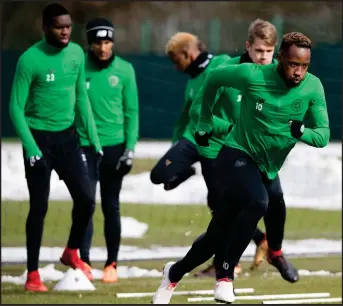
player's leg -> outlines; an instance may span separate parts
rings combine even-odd
[[[58,133],[57,132],[55,145],[58,153],[54,161],[54,167],[59,176],[65,183],[73,200],[72,219],[72,223],[67,246],[61,258],[62,263],[71,267],[81,269],[89,279],[92,279],[91,271],[89,269],[79,257],[77,252],[81,245],[88,225],[95,208],[95,203],[91,181],[89,177],[87,163],[85,156],[80,146],[78,137],[74,128],[70,128],[66,130]]]
[[[48,201],[50,189],[50,185],[51,171],[52,171],[48,148],[44,148],[40,146],[44,156],[44,163],[40,166],[31,166],[24,153],[24,160],[25,172],[29,194],[29,203],[30,207],[26,222],[26,238],[27,260],[27,268],[28,272],[25,287],[26,291],[37,291],[44,292],[48,290],[48,289],[41,281],[38,270],[39,256],[44,225],[44,221],[48,206]],[[39,146],[39,140],[43,137],[35,137],[37,143]]]
[[[210,210],[213,215],[216,204],[220,202],[223,191],[223,189],[221,186],[221,182],[217,173],[216,172],[216,159],[212,159],[201,156],[200,159],[202,174],[208,191],[207,196],[207,203]],[[216,276],[214,261],[209,266],[202,270],[195,273],[194,274],[195,277],[215,277]],[[236,275],[240,274],[242,270],[240,265],[238,264],[235,269],[235,273]],[[202,238],[200,236],[198,239]]]
[[[118,280],[117,271],[118,254],[121,240],[121,229],[120,206],[119,197],[123,179],[123,175],[116,170],[116,166],[125,149],[124,143],[119,145],[103,147],[104,155],[100,169],[100,188],[102,209],[104,216],[104,232],[107,250],[107,260],[105,264],[102,281],[108,283],[113,283]]]
[[[277,268],[284,279],[292,283],[297,282],[299,278],[298,272],[291,262],[288,261],[283,254],[282,249],[282,244],[284,236],[284,232],[286,217],[286,207],[280,180],[278,175],[273,181],[265,180],[265,185],[267,189],[269,197],[269,204],[265,219],[266,231],[269,248],[268,255],[268,262]]]
[[[266,235],[261,229],[257,228],[254,235],[253,240],[256,246],[255,254],[253,262],[250,268],[252,270],[258,269],[260,265],[266,260],[268,251],[268,241],[267,243]]]
[[[234,205],[236,209],[233,213],[234,219],[230,218],[231,226],[224,244],[216,252],[215,258],[217,285],[215,292],[215,298],[220,301],[231,302],[234,298],[232,283],[235,277],[234,270],[236,265],[255,234],[258,223],[265,214],[268,206],[268,196],[267,191],[263,183],[257,164],[245,153],[239,150],[226,147],[221,153],[220,167],[228,171],[233,179],[224,191],[223,202],[227,205]],[[225,175],[222,175],[222,180],[225,180]],[[219,210],[217,214],[223,214]],[[228,159],[227,156],[233,156]],[[221,207],[225,207],[222,203]]]
[[[195,174],[195,168],[191,166],[199,160],[199,155],[195,145],[183,138],[181,139],[172,145],[172,146],[166,153],[157,163],[151,171],[150,175],[150,179],[153,184],[164,184],[164,188],[167,190],[171,190],[175,188],[190,177]]]
[[[260,184],[261,188],[249,190],[248,186],[241,184],[259,183],[260,175],[256,166],[250,158],[244,152],[226,147],[221,150],[218,158],[222,174],[220,179],[226,182],[227,186],[223,197],[216,207],[212,218],[205,234],[200,237],[195,241],[185,257],[180,260],[176,263],[168,263],[164,269],[164,276],[161,285],[154,296],[153,303],[168,303],[177,284],[181,280],[184,275],[209,259],[215,254],[220,256],[215,260],[219,263],[220,259],[225,257],[226,261],[222,261],[221,267],[227,263],[227,256],[226,252],[228,244],[235,244],[235,252],[230,248],[233,254],[230,260],[229,270],[224,269],[226,279],[229,275],[233,279],[234,268],[239,261],[241,255],[252,238],[258,222],[265,212],[268,199],[264,184]],[[220,292],[225,290],[227,302],[234,302],[234,296],[232,282],[219,281],[220,285]],[[221,277],[222,270],[216,265],[217,276]],[[234,172],[235,162],[240,159],[241,163],[237,166]]]
[[[94,148],[90,147],[81,147],[84,153],[87,161],[88,171],[91,182],[92,192],[94,199],[94,203],[96,196],[96,188],[99,177],[98,170],[96,154]],[[90,220],[86,230],[86,232],[81,244],[80,249],[80,258],[88,266],[89,270],[91,266],[90,255],[90,250],[92,242],[93,232],[93,216]]]
[[[253,240],[256,245],[257,246],[261,244],[261,242],[265,240],[266,239],[265,235],[266,236],[264,232],[259,228],[257,228],[254,235]]]

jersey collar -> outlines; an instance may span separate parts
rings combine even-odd
[[[193,78],[194,78],[203,72],[208,66],[214,55],[211,53],[206,52],[202,52],[187,68],[185,71],[186,75],[187,74]]]

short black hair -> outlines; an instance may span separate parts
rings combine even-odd
[[[284,35],[280,46],[280,51],[286,51],[293,45],[298,46],[296,47],[311,49],[312,45],[312,43],[310,39],[306,36],[303,34],[299,32],[291,32]]]
[[[42,22],[44,26],[51,26],[53,22],[53,18],[56,17],[63,15],[69,15],[69,13],[67,9],[63,6],[62,5],[57,3],[53,3],[45,7],[45,8],[43,11]]]

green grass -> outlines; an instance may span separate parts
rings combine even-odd
[[[121,215],[133,217],[139,221],[148,223],[149,229],[142,239],[122,238],[122,244],[149,247],[153,245],[176,246],[189,246],[195,238],[205,230],[210,219],[210,214],[206,205],[153,205],[122,203],[121,208]],[[132,278],[122,279],[115,285],[105,285],[98,281],[93,282],[97,288],[96,292],[74,293],[60,293],[51,291],[45,294],[34,294],[25,292],[22,285],[2,283],[2,303],[7,304],[134,304],[149,304],[152,298],[124,299],[119,299],[115,297],[115,292],[140,292],[155,291],[159,284],[161,278]],[[340,277],[302,277],[297,284],[289,284],[278,276],[270,276],[276,270],[265,262],[261,268],[253,273],[248,277],[242,276],[235,281],[236,288],[251,287],[255,288],[255,294],[299,293],[318,292],[330,292],[332,297],[341,297],[342,282]],[[342,222],[341,211],[320,211],[308,209],[296,209],[292,208],[287,210],[287,215],[285,239],[325,238],[330,239],[341,239],[341,232]],[[29,205],[27,201],[2,201],[1,210],[1,224],[2,246],[25,246],[25,223]],[[43,240],[43,246],[64,246],[68,237],[71,220],[71,202],[61,202],[51,201],[46,219]],[[324,257],[322,258],[307,258],[291,260],[299,269],[316,270],[328,270],[334,272],[342,271],[342,257]],[[183,279],[177,290],[189,290],[212,289],[214,284],[212,279],[198,279],[188,276]],[[94,217],[94,230],[93,246],[104,246],[103,229],[103,218],[100,206],[98,204]],[[157,161],[152,159],[140,159],[135,161],[131,174],[135,174],[149,171]],[[143,261],[141,262],[126,262],[122,265],[135,266],[148,269],[160,269],[165,261]],[[2,264],[2,274],[15,275],[21,275],[25,268],[24,264],[14,265]],[[177,296],[172,299],[172,304],[178,304],[187,303],[187,298]],[[236,304],[260,304],[260,301],[237,301]],[[249,262],[243,262],[243,268],[245,272],[249,272]],[[55,286],[55,282],[46,283],[51,290]],[[56,268],[65,272],[66,268],[57,264]],[[102,269],[102,263],[95,263],[94,267]],[[208,305],[215,302],[203,302]],[[260,226],[264,228],[262,220]]]
[[[39,294],[28,293],[23,290],[23,285],[16,285],[5,283],[2,284],[2,303],[11,304],[19,303],[32,304],[102,304],[149,304],[152,299],[148,297],[144,298],[134,298],[122,299],[116,298],[115,293],[124,292],[152,292],[156,290],[159,285],[161,278],[133,278],[129,279],[120,279],[117,284],[105,285],[98,281],[93,282],[98,290],[91,292],[73,292],[69,293],[55,292],[51,291],[47,293]],[[262,264],[259,270],[252,272],[249,271],[250,262],[243,262],[243,271],[249,273],[249,276],[242,276],[236,279],[235,284],[235,288],[244,288],[251,287],[255,289],[255,295],[268,294],[297,293],[326,292],[330,292],[331,297],[341,297],[342,282],[341,277],[328,276],[324,277],[301,277],[298,283],[294,284],[287,283],[278,275],[274,276],[270,272],[276,272],[275,268],[266,263]],[[327,257],[314,259],[305,258],[291,260],[299,269],[314,270],[324,269],[333,272],[337,272],[341,271],[342,265],[342,257]],[[212,289],[214,285],[214,280],[210,278],[205,278],[197,279],[189,275],[182,280],[176,290],[193,290]],[[147,261],[138,263],[126,263],[122,265],[137,266],[148,269],[158,269],[162,267],[165,261]],[[19,275],[23,273],[24,266],[8,266],[6,265],[2,267],[2,274]],[[187,297],[183,296],[175,296],[172,300],[172,304],[176,304],[187,303]],[[260,301],[237,301],[236,304],[260,304]],[[66,268],[56,264],[56,269],[65,271]],[[51,290],[54,286],[55,282],[46,283]],[[203,302],[206,304],[214,304],[214,302]]]
[[[131,204],[121,204],[121,215],[132,217],[149,225],[149,228],[143,239],[123,238],[122,243],[126,245],[136,245],[144,247],[154,245],[177,246],[187,246],[199,235],[205,230],[210,219],[210,214],[206,205],[165,205]],[[307,209],[288,209],[287,216],[285,238],[290,239],[322,238],[335,239],[341,239],[341,212],[333,211],[319,211]],[[20,202],[2,201],[2,219],[2,246],[25,246],[25,222],[29,206],[27,202]],[[43,241],[43,246],[63,246],[68,236],[71,222],[71,212],[72,204],[68,202],[57,202],[51,201],[45,222]],[[100,206],[98,204],[94,217],[94,232],[93,246],[104,246],[103,229],[103,217]],[[264,227],[262,220],[260,226]]]

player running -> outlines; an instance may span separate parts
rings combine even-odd
[[[176,263],[170,262],[164,266],[162,283],[152,299],[155,304],[169,303],[175,288],[184,275],[216,254],[216,286],[214,292],[215,299],[220,302],[231,303],[235,301],[233,284],[234,276],[234,268],[255,233],[258,222],[265,215],[270,213],[271,205],[268,195],[268,185],[272,184],[288,155],[298,141],[320,148],[328,144],[330,135],[329,122],[324,91],[321,81],[312,74],[307,72],[311,57],[311,40],[301,33],[293,32],[284,35],[277,57],[279,64],[261,65],[247,63],[215,69],[209,72],[200,95],[202,102],[201,114],[196,133],[199,142],[208,147],[208,141],[213,131],[214,123],[212,110],[217,90],[222,86],[235,88],[243,94],[240,118],[234,126],[218,156],[218,166],[222,170],[217,172],[221,180],[226,183],[224,194],[216,209],[204,236],[195,242],[185,257]],[[309,126],[304,126],[305,115]],[[287,262],[281,252],[280,256]]]

